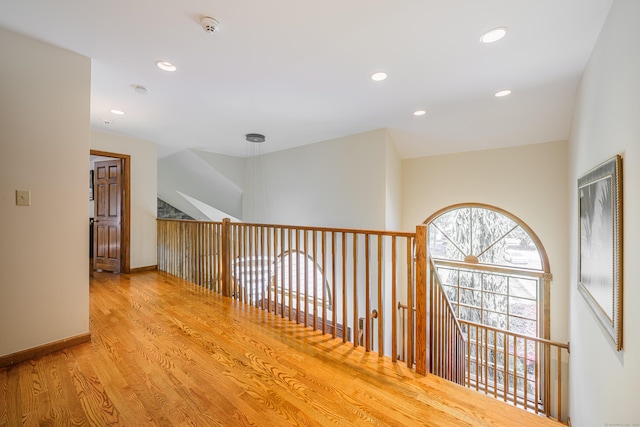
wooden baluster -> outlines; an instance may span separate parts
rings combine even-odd
[[[497,332],[493,330],[494,342],[494,394],[494,398],[497,398],[497,393],[498,385],[497,387],[498,375],[498,367],[497,363],[498,357],[497,345],[498,339]]]
[[[293,240],[292,235],[292,228],[287,228],[288,234],[288,272],[287,270],[288,278],[288,287],[287,291],[288,297],[288,319],[293,321],[293,303],[292,299],[293,295],[293,288],[292,290],[293,282],[293,263],[294,249],[292,245]]]
[[[485,394],[488,394],[488,339],[488,331],[486,328],[484,331],[484,341],[483,345],[484,351],[484,376]]]
[[[379,235],[378,238],[377,260],[378,292],[377,307],[378,305],[378,323],[377,321],[378,329],[378,357],[384,357],[384,331],[385,333],[384,322],[385,317],[384,315],[385,309],[383,291],[383,276],[382,278],[383,271],[382,267],[383,261],[383,236]]]
[[[407,239],[407,299],[407,303],[408,323],[407,321],[408,338],[407,343],[408,347],[407,364],[409,367],[413,367],[415,361],[414,358],[414,317],[413,310],[414,304],[413,281],[412,269],[413,265],[412,243],[410,239]]]
[[[524,409],[528,411],[528,355],[528,342],[527,338],[524,338]]]
[[[539,348],[541,344],[536,343],[535,348],[535,366],[534,364],[535,375],[534,399],[535,406],[534,407],[536,415],[539,413],[539,380],[538,382],[539,374],[539,363],[540,365],[539,356]]]
[[[357,269],[357,244],[358,238],[357,234],[353,233],[352,235],[353,243],[353,253],[352,257],[353,267],[353,326],[354,333],[353,342],[354,347],[357,347],[359,345],[360,337],[360,332],[358,313],[358,297],[357,290],[358,292]]]
[[[331,239],[332,267],[332,330],[333,328],[332,337],[335,339],[337,335],[337,313],[336,298],[337,300],[336,291],[337,291],[336,280],[337,275],[336,272],[336,244],[335,240],[336,234],[333,230],[331,233]]]
[[[343,323],[342,328],[343,342],[347,343],[347,333],[348,329],[347,314],[347,271],[346,262],[347,258],[346,243],[346,234],[344,231],[342,234],[342,296],[342,314]],[[355,328],[356,324],[353,329],[354,329],[354,339],[355,337]]]
[[[280,259],[280,315],[283,319],[286,316],[284,311],[285,305],[285,300],[286,288],[284,280],[285,274],[285,267],[284,263],[286,258],[285,248],[286,242],[286,237],[285,229],[281,227],[280,232],[280,249],[279,253]]]
[[[308,230],[303,230],[303,237],[304,271],[304,286],[303,307],[304,323],[305,327],[308,326],[308,300],[309,296],[308,287],[308,266],[309,262],[308,255],[309,254],[308,247]]]
[[[317,273],[318,269],[317,254],[317,239],[318,231],[312,231],[312,243],[313,251],[312,255],[313,259],[313,318],[313,329],[316,330],[318,329],[317,324],[317,308],[318,304],[317,285],[317,279],[318,281]],[[324,274],[324,268],[323,271],[323,276]]]
[[[398,342],[397,325],[397,309],[394,313],[394,308],[398,305],[396,289],[397,283],[397,258],[396,254],[397,248],[396,236],[391,236],[391,304],[392,309],[391,316],[391,330],[392,335],[391,339],[392,353],[392,361],[396,363],[398,354],[397,349]]]
[[[267,311],[277,314],[276,310],[277,300],[276,302],[277,288],[277,271],[276,267],[277,259],[277,229],[269,227],[267,231],[267,244],[268,248],[267,252],[268,258],[267,262],[268,262],[267,293]],[[273,308],[271,307],[273,302]]]
[[[365,326],[365,349],[367,352],[371,350],[371,314],[370,291],[370,234],[364,234],[365,244]]]
[[[515,407],[517,404],[517,339],[515,335],[513,337],[513,350],[514,348],[513,357],[513,401]]]
[[[327,256],[326,240],[327,236],[324,230],[322,232],[322,333],[323,335],[327,333],[327,290],[325,289],[326,283],[327,283],[325,279],[327,270],[327,264],[326,260]]]
[[[558,386],[557,393],[557,416],[558,420],[562,420],[562,351],[561,347],[557,347],[557,379]],[[548,404],[550,405],[550,401]]]

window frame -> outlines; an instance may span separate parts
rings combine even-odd
[[[431,215],[423,222],[428,228],[436,219],[445,214],[455,210],[464,209],[482,209],[491,210],[504,216],[511,220],[523,229],[529,236],[536,247],[540,257],[541,266],[541,270],[515,267],[509,267],[492,264],[469,262],[455,260],[437,259],[433,258],[436,263],[454,263],[465,269],[472,270],[480,270],[480,272],[494,272],[500,274],[511,273],[517,276],[535,276],[539,278],[541,288],[537,290],[538,297],[542,300],[539,305],[540,317],[538,320],[539,328],[538,338],[550,339],[550,283],[552,279],[548,257],[540,239],[536,234],[526,223],[516,216],[505,210],[491,205],[480,203],[459,203],[441,209]],[[428,238],[429,234],[427,231],[427,251],[429,247],[429,243]]]

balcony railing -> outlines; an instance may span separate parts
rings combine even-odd
[[[567,386],[568,345],[519,334],[457,319],[433,263],[427,258],[426,227],[418,226],[415,233],[277,225],[233,223],[225,219],[222,223],[158,219],[158,269],[195,283],[219,293],[331,335],[344,341],[404,362],[421,374],[431,373],[485,393],[527,410],[565,421]]]
[[[340,338],[371,351],[397,359],[398,343],[402,341],[414,348],[413,321],[406,336],[401,339],[397,313],[394,307],[400,299],[413,301],[415,297],[414,247],[416,234],[384,231],[237,223],[226,221],[218,223],[158,219],[158,269],[162,270],[243,302]]]

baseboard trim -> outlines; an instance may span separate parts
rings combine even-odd
[[[8,367],[21,362],[37,358],[48,354],[66,349],[81,344],[91,341],[91,334],[88,333],[83,334],[35,347],[4,356],[0,356],[0,368]]]
[[[130,273],[137,273],[149,271],[153,271],[157,270],[157,265],[150,265],[152,266],[139,267],[130,269]]]

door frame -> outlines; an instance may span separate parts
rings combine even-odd
[[[122,160],[122,174],[121,197],[123,210],[121,219],[122,221],[121,234],[121,272],[126,273],[130,273],[130,215],[131,211],[130,206],[130,162],[131,156],[124,154],[108,152],[98,150],[90,149],[90,155],[102,156],[109,157]]]

